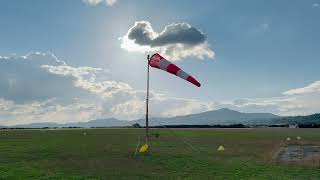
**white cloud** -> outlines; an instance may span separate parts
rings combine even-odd
[[[320,102],[316,100],[320,98],[320,94],[308,94],[310,95],[296,96],[291,96],[289,97],[283,96],[272,98],[249,99],[243,99],[237,100],[226,106],[236,110],[240,110],[246,112],[270,112],[278,115],[282,115],[286,116],[291,115],[306,115],[320,112]],[[237,101],[245,101],[245,103],[240,103]]]
[[[104,2],[105,4],[109,6],[113,6],[117,1],[118,0],[83,0],[84,3],[85,1],[85,3],[90,5],[92,6],[96,6]]]
[[[129,84],[121,82],[111,81],[112,80],[104,81],[98,81],[96,80],[96,76],[98,72],[102,71],[103,70],[99,68],[85,67],[80,67],[76,68],[68,66],[53,66],[43,65],[42,67],[46,69],[51,73],[59,75],[68,76],[72,77],[75,79],[73,83],[75,87],[78,87],[83,89],[91,93],[98,95],[102,97],[110,97],[114,94],[121,92],[132,91],[132,89]]]
[[[95,6],[101,3],[102,2],[104,1],[102,0],[84,0],[82,1],[90,5]]]
[[[269,32],[271,28],[271,25],[267,23],[262,23],[253,28],[252,32],[255,33],[262,33]]]
[[[98,110],[97,106],[93,103],[79,100],[73,102],[65,103],[58,102],[60,101],[56,99],[50,99],[42,102],[37,101],[26,103],[19,104],[8,100],[0,99],[0,125],[11,125],[33,123],[42,122],[46,122],[63,123],[77,121],[86,121],[93,118],[97,115]]]
[[[320,6],[319,3],[314,3],[313,2],[312,7],[317,8]]]
[[[15,55],[6,57],[1,56],[0,61],[0,124],[7,124],[7,125],[36,122],[72,122],[85,121],[98,118],[106,118],[113,117],[121,119],[134,119],[139,118],[144,114],[145,108],[145,91],[136,90],[127,83],[109,80],[110,72],[104,69],[85,66],[79,67],[70,66],[65,61],[58,59],[55,55],[48,53],[33,52],[23,56],[19,56]],[[209,108],[195,100],[187,99],[181,99],[165,96],[155,92],[150,92],[151,103],[150,104],[152,116],[167,116],[180,115],[199,112]]]
[[[270,29],[270,25],[266,23],[261,24],[259,27],[261,30],[261,31],[265,31],[264,32],[269,30]]]
[[[83,111],[77,113],[84,114],[80,120],[78,115],[71,119],[72,113],[67,113],[77,111],[80,102],[82,108],[86,105],[93,104],[101,110],[101,105],[115,96],[121,96],[117,94],[127,94],[133,90],[128,84],[121,82],[117,82],[106,79],[109,72],[99,68],[87,67],[75,67],[67,65],[65,61],[60,60],[51,53],[37,53],[30,53],[24,56],[0,57],[0,99],[2,99],[0,106],[0,121],[8,118],[3,117],[10,115],[12,120],[16,115],[16,122],[20,121],[17,112],[25,112],[26,122],[33,120],[37,121],[32,117],[38,117],[39,111],[29,109],[36,104],[42,104],[50,99],[54,99],[54,104],[50,100],[50,106],[46,103],[46,110],[50,111],[41,115],[40,119],[48,121],[55,120],[75,121],[84,120],[90,120],[89,115],[94,115],[95,113],[90,113]],[[13,109],[8,109],[4,108],[10,103]],[[72,106],[75,109],[71,110]],[[107,114],[111,116],[112,114]]]
[[[196,100],[192,99],[169,97],[159,93],[151,92],[151,97],[149,103],[150,103],[150,107],[149,111],[152,116],[165,117],[170,117],[184,115],[206,111],[216,108],[213,103],[209,103]],[[139,92],[132,94],[131,99],[123,103],[120,103],[112,108],[112,112],[116,115],[127,115],[130,120],[130,117],[140,118],[144,116],[145,110],[145,100],[144,102],[145,97],[139,95]]]
[[[49,53],[43,53],[36,52],[21,56],[0,56],[0,125],[24,124],[34,122],[71,122],[86,121],[99,118],[108,118],[112,117],[130,120],[140,118],[145,114],[145,91],[138,90],[131,87],[129,83],[115,81],[110,79],[110,72],[103,69],[85,66],[81,67],[70,66],[64,61]],[[164,95],[157,92],[150,91],[150,114],[154,117],[162,117],[183,115],[227,107],[233,109],[246,112],[270,112],[281,115],[294,115],[309,114],[320,112],[320,81],[317,81],[305,87],[286,91],[282,96],[269,98],[258,98],[254,99],[246,98],[235,100],[228,102],[206,102],[193,99],[177,98]]]
[[[116,0],[106,0],[107,5],[112,6],[118,1]]]
[[[287,91],[283,93],[283,96],[269,98],[247,99],[249,98],[235,100],[229,103],[229,107],[234,109],[252,112],[271,112],[280,115],[306,115],[320,112],[320,101],[317,99],[320,99],[320,81],[317,81],[307,86],[302,88],[292,89]]]
[[[189,24],[184,22],[185,23],[168,24],[170,25],[165,26],[164,30],[159,33],[155,32],[151,26],[150,22],[146,21],[139,21],[135,22],[134,26],[129,29],[126,35],[120,38],[122,42],[121,47],[129,51],[135,51],[144,53],[147,52],[160,52],[164,56],[171,60],[180,60],[186,57],[193,56],[202,59],[206,57],[209,58],[214,58],[214,52],[210,48],[205,35],[199,30],[193,27]]]
[[[0,97],[20,103],[33,101],[36,100],[46,100],[50,98],[59,97],[57,96],[64,97],[71,95],[67,92],[71,92],[75,89],[72,85],[73,78],[65,78],[61,77],[48,73],[45,69],[41,68],[42,65],[59,66],[65,66],[65,61],[57,59],[54,55],[50,53],[45,53],[33,52],[23,56],[9,56],[6,58],[0,58]],[[59,88],[62,86],[63,88]]]
[[[283,93],[283,94],[288,95],[292,95],[307,94],[320,92],[320,81],[316,81],[314,82],[309,85],[305,87],[294,89],[289,90]]]

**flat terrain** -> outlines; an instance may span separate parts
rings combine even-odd
[[[48,130],[0,130],[0,179],[144,179],[268,179],[320,179],[320,162],[312,161],[297,165],[277,162],[277,154],[288,144],[311,144],[315,145],[320,144],[320,129],[276,129],[176,129],[172,130],[164,129],[153,129],[151,133],[158,133],[159,137],[150,141],[151,150],[145,154],[139,154],[133,157],[138,137],[144,134],[144,129],[80,129]],[[217,152],[218,145],[223,145],[226,150],[222,152]],[[301,140],[296,140],[297,136],[301,136]],[[291,137],[291,141],[287,141],[286,137]]]

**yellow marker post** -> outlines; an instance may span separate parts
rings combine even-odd
[[[225,150],[225,148],[221,145],[220,145],[217,150],[218,151],[220,152]]]
[[[297,136],[297,140],[301,140],[301,137],[299,136]]]
[[[140,147],[139,152],[142,153],[147,152],[148,148],[148,144],[144,144],[144,145]]]

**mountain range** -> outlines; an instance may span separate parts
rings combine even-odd
[[[224,108],[222,109],[209,111],[200,113],[174,117],[162,118],[158,117],[154,118],[150,117],[149,122],[150,126],[173,125],[222,125],[239,124],[252,125],[285,124],[292,124],[315,123],[320,123],[320,114],[316,114],[307,116],[296,116],[286,117],[275,115],[271,113],[244,113],[229,109]],[[106,119],[102,119],[92,120],[87,122],[67,123],[63,124],[53,123],[34,123],[21,125],[9,126],[6,127],[13,128],[37,128],[50,127],[48,128],[57,127],[82,127],[86,128],[95,127],[117,127],[130,126],[133,124],[137,123],[144,127],[145,119],[141,119],[130,121],[123,120],[119,120],[114,118],[110,118]]]

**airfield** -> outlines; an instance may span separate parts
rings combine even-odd
[[[261,128],[255,129],[151,129],[151,133],[155,135],[149,143],[150,148],[147,153],[135,153],[136,146],[138,139],[144,135],[144,129],[114,129],[52,129],[30,130],[0,130],[0,179],[320,179],[320,159],[318,150],[320,146],[320,129]],[[225,147],[225,151],[216,151],[221,144]]]

